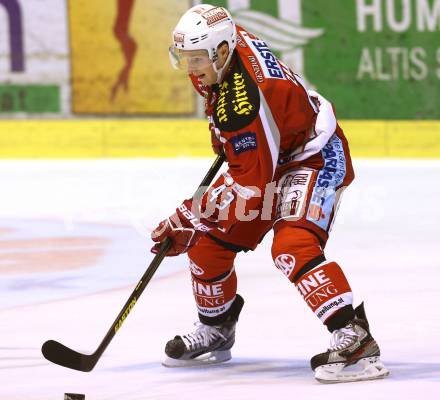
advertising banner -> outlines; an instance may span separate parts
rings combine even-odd
[[[310,87],[315,88],[335,103],[340,118],[367,119],[440,119],[440,0],[272,0],[213,0],[211,3],[229,8],[238,23],[267,42],[274,52],[279,56],[296,72],[303,76]]]
[[[195,112],[194,96],[187,76],[172,69],[168,56],[168,47],[171,43],[171,32],[183,12],[190,7],[190,1],[164,0],[77,0],[68,2],[71,48],[73,113],[80,114],[188,114]]]
[[[66,10],[64,1],[50,0],[0,0],[0,115],[4,116],[20,114],[24,115],[38,113],[65,113],[69,112],[68,63],[68,52],[66,26]]]

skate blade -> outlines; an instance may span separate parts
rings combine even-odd
[[[222,363],[227,361],[231,359],[231,350],[225,350],[223,351],[215,351],[204,354],[197,357],[193,359],[185,360],[174,359],[169,357],[166,358],[162,363],[163,366],[171,368],[180,367],[194,367],[215,364]]]
[[[315,378],[322,383],[341,383],[363,381],[369,380],[382,379],[389,375],[389,370],[384,366],[379,357],[368,357],[359,360],[356,364],[344,368],[345,364],[339,363],[324,365],[316,368],[315,373]]]

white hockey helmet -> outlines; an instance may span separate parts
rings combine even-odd
[[[214,65],[214,68],[220,77],[223,68],[219,69],[215,68],[215,62],[218,56],[217,51],[218,46],[223,42],[227,42],[229,46],[229,52],[228,59],[225,64],[226,65],[232,56],[233,51],[236,45],[236,31],[235,24],[228,10],[222,7],[218,7],[207,4],[201,4],[193,7],[186,11],[180,19],[173,32],[173,44],[170,48],[170,56],[172,63],[175,68],[179,68],[182,52],[193,50],[206,50],[208,54],[208,58]]]

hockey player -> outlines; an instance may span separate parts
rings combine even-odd
[[[161,222],[151,235],[156,243],[152,251],[157,252],[162,241],[167,237],[172,239],[172,247],[167,256],[188,252],[194,295],[200,319],[194,332],[177,336],[166,344],[164,366],[174,367],[223,362],[231,358],[230,350],[234,343],[236,324],[244,302],[238,293],[234,262],[237,253],[254,249],[270,229],[274,230],[272,256],[275,264],[297,288],[307,304],[333,335],[328,350],[313,357],[310,363],[317,379],[324,382],[335,382],[381,378],[389,374],[380,360],[379,347],[371,335],[363,306],[353,309],[351,288],[341,268],[335,261],[326,259],[324,250],[342,191],[351,183],[354,177],[347,141],[335,118],[331,104],[316,92],[307,92],[300,77],[275,57],[266,43],[235,24],[226,9],[204,4],[193,7],[182,16],[173,33],[173,44],[169,50],[174,67],[186,69],[195,88],[204,99],[214,149],[217,153],[224,152],[228,162],[228,168],[201,199],[187,199],[177,207],[175,214]],[[357,369],[348,373],[344,368],[354,364]]]

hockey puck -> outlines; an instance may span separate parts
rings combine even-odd
[[[65,393],[64,396],[64,400],[85,400],[85,396],[84,394],[72,393]]]

